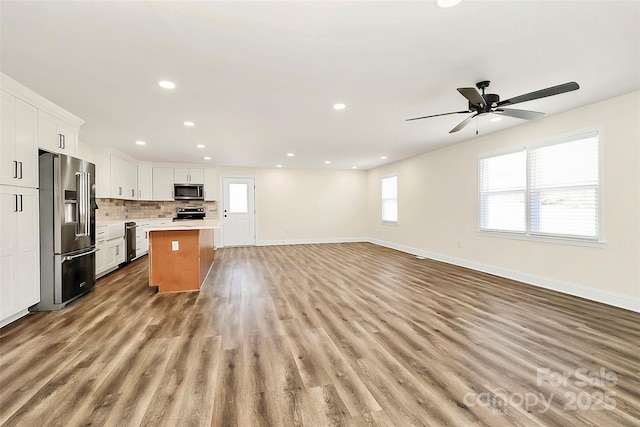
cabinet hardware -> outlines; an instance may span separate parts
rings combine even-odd
[[[62,149],[66,149],[66,138],[64,134],[61,134],[62,138]]]
[[[19,212],[23,212],[23,195],[21,194],[19,195],[20,203],[20,207]]]
[[[63,135],[59,133],[58,136],[59,134],[59,141],[58,148],[62,149],[63,147],[62,145]]]
[[[122,195],[122,187],[118,187],[118,195]]]
[[[18,165],[17,167],[18,162],[14,160],[13,162],[12,160],[13,166],[13,178],[17,178],[18,176],[17,169],[18,171]]]
[[[135,191],[133,188],[131,191],[132,197],[135,197]]]
[[[23,179],[23,162],[19,161],[21,162],[18,162],[19,168],[19,174],[18,179]]]
[[[16,194],[12,195],[14,196],[14,212],[18,212],[18,195]]]

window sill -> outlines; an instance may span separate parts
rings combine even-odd
[[[394,226],[398,226],[398,222],[396,221],[381,221],[381,225]]]
[[[531,235],[516,233],[493,231],[478,230],[478,234],[482,236],[518,240],[549,243],[578,246],[602,248],[606,246],[606,242],[602,240],[598,241],[566,237],[557,237],[538,235]]]

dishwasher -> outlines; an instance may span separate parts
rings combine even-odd
[[[136,230],[137,226],[135,222],[125,222],[125,232],[126,252],[125,263],[131,262],[136,256]]]

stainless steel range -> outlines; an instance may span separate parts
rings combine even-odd
[[[188,220],[200,220],[204,219],[206,215],[206,211],[205,207],[201,206],[187,206],[183,207],[177,207],[177,216],[173,218],[173,221]]]
[[[41,295],[40,302],[29,309],[36,311],[61,310],[72,301],[93,289],[95,284],[95,198],[95,168],[94,164],[66,155],[40,151],[39,158],[39,211],[40,233]]]

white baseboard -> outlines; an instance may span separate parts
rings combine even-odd
[[[363,242],[367,242],[370,240],[365,237],[355,237],[351,238],[330,238],[308,239],[295,239],[273,240],[262,240],[256,241],[256,246],[290,245],[309,244],[337,243],[346,243]]]
[[[487,273],[521,282],[535,286],[583,298],[636,312],[640,312],[640,298],[635,298],[611,292],[596,289],[576,284],[566,282],[522,272],[489,265],[463,259],[448,256],[377,239],[370,239],[368,241],[374,244],[398,250],[407,253]]]

